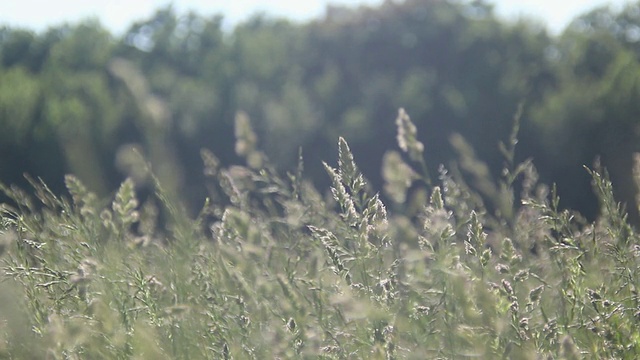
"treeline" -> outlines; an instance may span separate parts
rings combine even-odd
[[[224,30],[222,16],[204,17],[194,13],[178,14],[171,7],[158,10],[153,17],[133,24],[123,37],[115,37],[95,20],[52,28],[42,33],[7,27],[0,29],[0,182],[23,183],[23,172],[43,178],[55,191],[62,191],[64,173],[74,173],[98,193],[107,194],[128,175],[142,184],[149,179],[148,164],[166,187],[193,204],[204,196],[201,149],[208,148],[224,163],[237,162],[233,123],[240,110],[249,118],[265,153],[282,171],[293,169],[302,146],[307,174],[322,186],[329,183],[319,161],[333,158],[337,136],[346,137],[365,175],[382,190],[381,164],[385,153],[395,145],[395,124],[398,108],[404,107],[420,130],[430,173],[436,176],[439,163],[469,176],[487,170],[497,177],[506,160],[498,144],[508,142],[516,116],[520,127],[517,160],[532,157],[544,182],[556,182],[564,206],[576,208],[593,218],[598,208],[584,165],[592,165],[597,158],[608,169],[622,199],[636,216],[631,166],[633,152],[640,150],[640,1],[616,13],[601,7],[576,19],[560,36],[551,36],[544,26],[524,19],[511,24],[498,19],[486,2],[405,0],[370,8],[328,7],[324,17],[304,24],[257,15],[229,31]],[[459,157],[482,159],[488,167],[469,161],[451,165]]]

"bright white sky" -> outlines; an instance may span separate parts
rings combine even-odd
[[[133,21],[143,19],[151,15],[155,9],[172,2],[169,0],[0,0],[0,25],[6,25],[26,27],[40,31],[50,26],[69,21],[74,22],[87,17],[98,17],[102,24],[118,35],[123,33]],[[206,15],[221,13],[225,15],[226,26],[232,26],[255,12],[264,11],[270,14],[301,20],[306,20],[323,14],[327,3],[351,5],[366,4],[380,4],[383,0],[179,0],[173,0],[174,7],[180,12],[192,9]],[[547,24],[554,33],[560,32],[573,17],[596,6],[608,4],[618,8],[630,0],[493,0],[498,14],[505,18],[516,18],[521,15],[532,16]]]

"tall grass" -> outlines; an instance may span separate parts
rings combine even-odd
[[[429,176],[421,144],[409,116],[401,110],[397,121],[400,152],[386,154],[383,169],[389,206],[367,184],[345,139],[339,138],[337,165],[324,164],[332,185],[326,197],[302,177],[304,164],[301,154],[296,172],[280,176],[256,146],[257,140],[244,114],[237,117],[237,153],[246,159],[247,165],[222,168],[213,153],[202,151],[210,194],[198,218],[191,219],[155,179],[156,195],[141,202],[133,180],[127,179],[110,201],[99,199],[71,174],[65,178],[70,197],[53,193],[42,183],[33,179],[30,193],[4,184],[0,188],[12,201],[1,208],[0,234],[3,280],[0,293],[0,358],[85,359],[237,359],[297,358],[348,359],[502,358],[519,359],[637,358],[640,354],[640,302],[638,296],[639,243],[636,231],[628,224],[623,207],[615,202],[606,170],[589,169],[603,211],[597,223],[587,223],[575,212],[561,209],[555,189],[537,183],[537,173],[530,161],[514,165],[515,133],[504,148],[506,162],[504,177],[493,181],[461,138],[452,139],[461,153],[460,169],[440,169],[437,181]],[[158,219],[160,213],[168,214],[163,222]]]

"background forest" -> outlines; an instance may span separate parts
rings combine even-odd
[[[520,120],[517,160],[533,158],[544,183],[557,183],[562,206],[574,208],[593,219],[599,207],[590,189],[590,177],[582,165],[592,165],[597,157],[609,171],[620,200],[628,202],[637,193],[632,181],[632,153],[640,150],[640,1],[617,13],[601,7],[579,17],[559,36],[551,36],[542,25],[524,20],[515,23],[500,21],[486,2],[428,1],[388,2],[376,8],[328,7],[324,17],[307,23],[296,23],[258,15],[230,30],[222,29],[222,16],[208,17],[177,13],[170,8],[159,9],[154,16],[131,25],[125,36],[116,37],[95,21],[59,26],[38,34],[24,28],[0,28],[0,181],[6,184],[24,184],[23,172],[40,177],[56,192],[64,191],[64,174],[73,173],[100,196],[111,194],[126,176],[133,178],[141,189],[149,179],[142,158],[147,159],[164,185],[196,210],[205,194],[200,150],[207,147],[226,164],[237,162],[243,150],[235,148],[234,121],[239,111],[251,121],[267,157],[282,170],[291,170],[302,146],[306,165],[305,174],[323,188],[330,184],[319,161],[333,158],[337,136],[345,136],[363,172],[377,190],[382,188],[383,176],[380,171],[383,160],[400,154],[386,152],[395,147],[395,120],[398,107],[404,107],[416,124],[425,147],[427,168],[435,175],[440,164],[468,175],[471,182],[479,171],[498,175],[505,160],[498,143],[509,138],[516,115]],[[469,158],[471,148],[488,167],[451,164],[461,153]],[[638,217],[634,206],[630,215]],[[483,190],[490,197],[492,188]]]

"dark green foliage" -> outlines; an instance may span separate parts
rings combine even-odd
[[[260,147],[278,170],[290,169],[301,146],[309,163],[305,173],[323,188],[329,185],[321,165],[333,156],[336,138],[343,136],[360,157],[359,166],[374,189],[381,189],[391,174],[379,174],[380,161],[399,164],[392,152],[393,113],[401,106],[411,113],[420,131],[407,129],[409,138],[419,136],[426,155],[419,167],[420,182],[433,182],[440,163],[457,172],[451,164],[460,149],[460,133],[495,178],[505,162],[497,141],[508,139],[512,113],[521,112],[520,150],[507,160],[513,162],[535,156],[543,180],[557,183],[564,195],[563,206],[573,205],[593,219],[597,211],[596,198],[586,196],[590,179],[581,166],[591,165],[597,155],[609,170],[618,191],[616,198],[626,201],[636,193],[630,174],[632,152],[637,151],[636,98],[638,5],[631,4],[621,13],[599,8],[579,18],[560,36],[551,38],[541,26],[525,21],[506,23],[498,20],[485,2],[424,1],[409,0],[356,9],[329,7],[324,17],[302,25],[258,15],[230,30],[224,30],[222,16],[204,17],[194,13],[178,14],[170,7],[159,9],[154,15],[132,25],[121,38],[115,38],[94,21],[61,26],[40,34],[18,29],[0,29],[0,175],[5,182],[25,185],[24,172],[43,178],[57,191],[63,190],[62,175],[72,172],[101,196],[114,192],[123,179],[129,177],[146,193],[150,191],[149,165],[172,197],[179,189],[191,212],[196,212],[205,190],[197,157],[202,147],[211,148],[225,165],[238,161],[230,136],[239,110],[253,120],[253,130],[261,139]],[[410,161],[419,158],[415,147],[407,154]],[[468,181],[476,176],[461,169]],[[630,216],[635,219],[638,211],[631,207]],[[141,166],[140,155],[150,162]],[[256,153],[252,165],[260,165]]]

